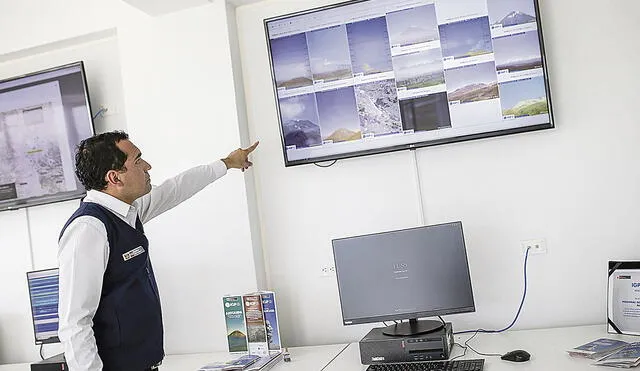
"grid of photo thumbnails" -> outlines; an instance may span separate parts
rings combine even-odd
[[[397,134],[407,134],[511,120],[529,116],[549,114],[540,43],[534,0],[469,0],[465,1],[430,1],[416,2],[404,9],[385,12],[376,17],[280,36],[274,25],[269,25],[270,49],[277,92],[284,144],[290,150]],[[366,2],[322,11],[348,12],[350,7],[366,6]],[[295,16],[288,23],[296,23]]]

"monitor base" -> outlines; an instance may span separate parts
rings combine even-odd
[[[410,319],[409,322],[403,322],[398,324],[390,325],[383,329],[383,334],[391,336],[409,336],[429,333],[434,332],[441,330],[444,326],[441,321],[433,320],[426,320]]]

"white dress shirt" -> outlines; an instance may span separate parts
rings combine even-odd
[[[109,245],[105,225],[98,219],[91,216],[79,216],[68,226],[59,242],[58,261],[60,270],[59,285],[59,329],[58,334],[64,348],[65,356],[70,371],[102,371],[103,364],[98,354],[93,329],[93,319],[100,301],[103,279],[109,257]],[[99,204],[107,209],[134,228],[137,217],[144,223],[185,201],[211,183],[226,174],[227,168],[221,160],[211,164],[195,167],[167,180],[130,205],[108,194],[94,190],[88,191],[84,201]]]

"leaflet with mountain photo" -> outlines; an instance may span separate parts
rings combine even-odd
[[[230,353],[244,352],[248,351],[245,320],[242,297],[238,295],[223,296],[223,303],[227,333],[228,349]]]
[[[276,305],[275,293],[270,291],[261,291],[260,293],[262,300],[265,324],[267,332],[267,340],[270,353],[271,352],[279,352],[281,349],[280,337]]]

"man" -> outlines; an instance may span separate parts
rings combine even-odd
[[[80,206],[65,225],[60,235],[58,255],[60,278],[59,318],[59,338],[63,344],[67,363],[71,371],[140,371],[156,369],[164,357],[162,320],[158,289],[148,254],[149,244],[143,229],[143,224],[189,198],[209,184],[226,174],[228,168],[246,169],[252,165],[247,156],[257,147],[258,142],[246,149],[235,150],[224,159],[188,170],[154,188],[151,187],[149,171],[152,166],[143,159],[141,153],[124,132],[117,131],[97,135],[81,142],[76,152],[76,174],[88,192]]]

